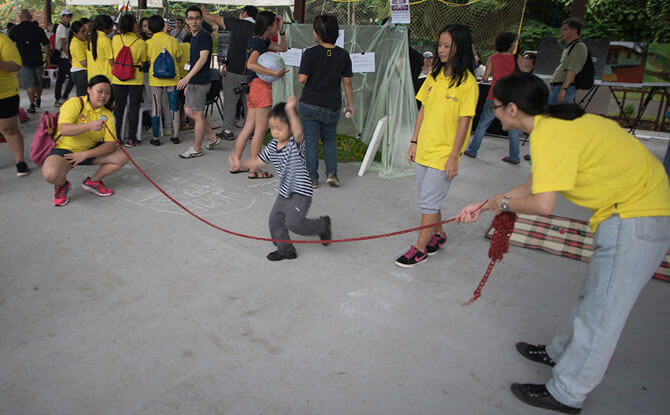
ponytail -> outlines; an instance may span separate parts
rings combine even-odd
[[[98,31],[103,31],[108,30],[114,26],[114,22],[110,16],[106,15],[97,15],[92,23],[91,34],[88,45],[88,49],[91,50],[94,60],[97,60],[97,49]]]
[[[530,115],[547,115],[551,117],[566,120],[573,120],[582,116],[585,112],[583,108],[576,104],[562,104],[550,106],[547,104],[549,95],[549,91],[544,81],[532,74],[523,72],[518,72],[503,78],[497,81],[494,88],[494,97],[504,105],[513,103],[524,113]]]

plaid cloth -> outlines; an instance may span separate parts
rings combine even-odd
[[[586,221],[551,215],[543,216],[519,214],[510,241],[510,245],[542,251],[580,261],[588,262],[593,252],[593,236]],[[670,282],[670,251],[668,251],[663,261],[653,277],[662,280]],[[484,237],[491,240],[494,230],[490,226]]]

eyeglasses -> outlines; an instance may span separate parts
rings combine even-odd
[[[501,104],[499,105],[495,105],[491,106],[491,109],[494,113],[498,108],[506,106],[506,104]]]
[[[202,20],[202,17],[201,16],[197,16],[193,17],[194,16],[190,16],[185,18],[187,19],[185,20],[193,21],[198,20]]]

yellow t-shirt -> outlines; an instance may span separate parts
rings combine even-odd
[[[557,191],[574,203],[594,211],[589,224],[594,233],[602,221],[617,213],[621,218],[652,216],[670,216],[670,187],[663,165],[637,139],[626,132],[614,121],[592,114],[587,114],[572,121],[562,120],[545,116],[535,116],[530,142],[533,181],[532,193]]]
[[[73,37],[70,43],[70,52],[72,60],[72,68],[81,68],[86,69],[86,67],[79,62],[87,60],[86,47],[86,41],[82,41],[75,37]]]
[[[135,65],[140,66],[147,61],[147,47],[145,41],[133,33],[124,33],[126,34],[115,35],[112,40],[112,47],[114,59],[124,45],[130,47],[133,63]],[[135,67],[135,77],[129,80],[122,81],[113,75],[111,80],[112,84],[123,85],[144,85],[144,76],[141,68]]]
[[[182,61],[182,55],[176,39],[163,32],[153,34],[152,38],[147,40],[147,55],[151,64],[149,72],[149,86],[173,86],[177,85],[179,78],[179,72],[178,68],[181,63],[183,67],[183,63],[178,62],[178,60]],[[164,48],[172,56],[175,67],[175,77],[171,79],[154,78],[153,74],[154,62]]]
[[[419,131],[415,162],[428,167],[443,170],[447,160],[450,155],[454,145],[460,117],[475,117],[479,90],[475,77],[467,70],[466,76],[459,86],[450,86],[452,76],[445,77],[443,71],[439,73],[436,80],[432,75],[428,75],[416,97],[424,106],[424,114],[422,123]],[[460,154],[466,147],[472,123],[471,118]]]
[[[111,71],[111,66],[108,60],[113,60],[112,42],[107,37],[105,33],[101,31],[97,31],[97,59],[94,60],[91,49],[87,46],[87,54],[88,78],[89,80],[96,75],[105,75],[111,82],[112,78]]]
[[[59,127],[62,123],[71,124],[82,124],[101,119],[106,116],[106,124],[110,130],[115,131],[115,124],[113,115],[111,111],[104,107],[94,110],[88,102],[88,96],[81,97],[84,103],[83,109],[81,104],[80,97],[73,97],[66,101],[61,107],[59,112],[58,123]],[[79,152],[88,150],[92,148],[101,141],[109,142],[113,142],[114,138],[104,126],[100,131],[90,131],[74,136],[60,136],[56,143],[55,148],[64,149],[74,152]],[[59,130],[56,134],[60,134]]]
[[[0,99],[3,99],[18,95],[19,91],[19,83],[16,77],[13,73],[0,70]],[[0,60],[5,61],[11,61],[19,65],[22,65],[22,59],[16,46],[8,36],[0,33]]]
[[[183,42],[178,44],[182,57],[182,61],[178,65],[178,73],[179,79],[183,78],[187,75],[189,71],[185,69],[185,65],[187,62],[190,55],[190,43],[185,43]]]

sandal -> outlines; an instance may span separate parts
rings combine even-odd
[[[232,174],[246,173],[249,172],[249,169],[240,169],[238,170],[229,170],[229,173]]]
[[[272,173],[267,172],[260,170],[256,172],[252,172],[248,175],[248,179],[270,179],[274,177]]]

